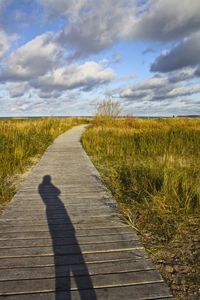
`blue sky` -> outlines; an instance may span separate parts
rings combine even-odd
[[[128,115],[165,116],[188,114],[200,114],[200,0],[192,0],[75,0],[0,0],[0,116],[29,116],[52,115],[91,115],[95,113],[96,104],[102,100],[110,98],[121,103],[123,107],[123,113]]]

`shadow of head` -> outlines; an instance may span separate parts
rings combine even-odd
[[[51,181],[52,179],[50,175],[45,175],[43,178],[43,182],[42,183],[46,185],[51,184]]]
[[[61,193],[59,189],[52,183],[52,179],[50,175],[45,175],[42,180],[41,184],[39,186],[39,193],[42,199],[46,204],[50,204],[53,202],[61,202],[61,201],[58,197],[60,194]]]

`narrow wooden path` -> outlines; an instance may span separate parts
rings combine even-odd
[[[102,183],[98,173],[81,146],[80,138],[85,126],[81,125],[70,130],[59,137],[55,141],[47,150],[40,161],[32,171],[23,186],[15,196],[8,207],[0,217],[0,299],[17,300],[72,300],[76,299],[93,300],[100,299],[104,300],[121,299],[127,300],[136,299],[172,299],[170,291],[148,257],[135,232],[120,220],[116,207],[116,203]]]

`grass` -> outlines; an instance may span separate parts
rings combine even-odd
[[[200,141],[200,119],[194,119],[122,119],[96,118],[92,127],[87,130],[82,139],[83,145],[101,174],[105,182],[117,200],[120,208],[127,222],[137,230],[157,266],[170,285],[177,299],[199,299],[198,285],[197,258],[200,253],[198,240],[200,203],[200,153],[199,149]]]
[[[34,163],[35,159],[40,157],[48,146],[51,144],[56,137],[73,126],[88,121],[83,119],[75,118],[64,119],[60,118],[54,118],[44,119],[14,119],[0,120],[0,207],[3,207],[13,196],[16,191],[15,182],[15,178],[17,174],[22,174],[28,167]]]

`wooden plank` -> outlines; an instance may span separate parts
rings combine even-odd
[[[89,235],[84,236],[76,237],[77,242],[78,241],[79,245],[84,244],[94,244],[107,242],[112,242],[129,241],[138,240],[137,236],[135,237],[134,238],[132,234],[117,234],[113,235],[107,235],[87,236]],[[3,239],[5,240],[0,239],[0,248],[9,247],[15,248],[22,247],[43,246],[51,245],[52,243],[52,239],[50,236],[46,238],[34,238],[34,239],[29,237],[25,239],[19,239],[15,238],[11,239]],[[54,238],[54,241],[53,241],[55,245],[60,245],[65,244],[70,245],[74,243],[75,237],[71,236],[64,239],[63,238],[63,237],[59,238],[59,237]]]
[[[158,283],[163,282],[162,278],[158,273],[153,270],[149,270],[134,272],[114,273],[110,274],[96,275],[89,275],[89,279],[87,275],[77,275],[73,269],[73,267],[69,267],[65,271],[68,275],[62,277],[58,277],[56,281],[56,287],[57,291],[65,290],[86,289],[90,288],[92,283],[93,288],[99,288],[121,286],[126,286],[134,284],[139,284],[152,283],[156,282]],[[38,278],[40,279],[18,280],[0,281],[0,295],[10,293],[9,291],[12,291],[12,293],[24,293],[42,291],[55,291],[55,278]]]
[[[83,228],[87,227],[88,228],[92,227],[88,225],[92,224],[94,229],[95,228],[121,227],[128,228],[128,226],[123,222],[123,218],[121,221],[118,217],[116,218],[110,218],[106,219],[100,217],[95,221],[93,223],[91,219],[89,223],[86,217],[84,220],[81,217],[72,223],[76,226],[77,226],[77,224],[81,223],[83,224]],[[54,219],[47,220],[29,219],[28,220],[22,217],[18,218],[17,220],[10,217],[13,217],[11,216],[4,218],[4,222],[0,222],[0,230],[1,228],[1,224],[2,226],[6,226],[10,224],[10,226],[14,226],[14,224],[19,224],[19,226],[26,225],[35,225],[39,224],[43,225],[48,223],[49,224],[67,224],[69,223],[68,219],[65,218],[59,219],[54,220]],[[87,226],[84,224],[88,224]]]
[[[10,211],[14,211],[19,212],[22,214],[24,212],[32,212],[40,210],[41,212],[46,210],[46,206],[43,204],[32,204],[31,202],[31,206],[17,205],[10,207]],[[74,210],[83,211],[87,211],[84,203],[77,203],[71,202],[73,203],[67,204],[67,203],[64,205],[67,211],[69,212]],[[102,209],[107,210],[107,206],[106,204],[102,204],[98,202],[94,203],[91,203],[93,204],[89,205],[88,209]],[[63,210],[57,205],[52,204],[48,206],[48,210],[51,211],[51,210],[54,211],[56,210],[58,212]]]
[[[11,212],[14,217],[21,217],[22,213],[26,212],[26,215],[31,216],[45,215],[47,212],[53,216],[56,216],[69,214],[71,216],[77,215],[80,211],[80,215],[87,215],[85,214],[94,215],[102,215],[100,214],[107,215],[108,213],[108,208],[106,205],[98,206],[100,205],[92,206],[88,205],[88,208],[84,207],[79,207],[79,205],[71,207],[66,205],[67,206],[59,207],[48,207],[41,205],[41,207],[35,208],[26,206],[24,210],[23,207],[21,207],[17,209],[10,209],[9,212],[10,214]],[[110,212],[113,213],[119,213],[115,210],[110,208]]]
[[[91,205],[96,204],[94,205],[102,204],[106,204],[104,205],[111,203],[116,205],[116,203],[115,202],[110,200],[106,197],[105,196],[101,197],[97,195],[86,195],[81,197],[81,196],[77,194],[78,195],[63,195],[60,197],[64,205],[74,204],[87,205]],[[40,196],[38,195],[34,195],[31,199],[31,194],[30,197],[24,196],[20,197],[20,200],[17,198],[14,200],[18,202],[16,203],[23,206],[29,206],[30,208],[33,204],[33,206],[44,204],[42,201]],[[56,203],[50,203],[50,201],[49,202],[48,206],[56,205]],[[49,200],[52,198],[48,196],[47,195],[46,199]],[[14,205],[16,204],[14,203],[13,203]]]
[[[75,254],[83,253],[98,252],[104,252],[109,251],[107,252],[118,251],[123,251],[127,250],[140,249],[142,244],[138,241],[132,241],[128,242],[124,241],[126,242],[121,242],[103,243],[88,245],[59,245],[38,247],[14,248],[0,248],[0,257],[21,256],[33,255],[46,254],[52,254],[54,253],[58,255]]]
[[[146,254],[143,248],[140,249],[130,250],[121,252],[121,251],[110,252],[88,253],[83,253],[76,255],[75,254],[69,255],[56,256],[52,254],[43,256],[45,255],[28,256],[24,257],[20,256],[12,257],[7,258],[5,257],[0,258],[0,268],[6,269],[20,267],[26,268],[31,268],[34,266],[42,266],[53,265],[55,264],[54,260],[56,257],[56,265],[65,265],[67,260],[72,264],[80,264],[84,260],[87,264],[94,263],[109,262],[107,261],[116,262],[130,260],[130,259],[134,261],[143,259],[145,262]]]
[[[8,239],[17,238],[23,239],[28,238],[46,238],[51,236],[51,235],[48,229],[43,229],[33,231],[34,228],[29,231],[24,228],[24,231],[13,230],[9,232],[0,233],[0,239],[10,238]],[[99,228],[94,229],[77,229],[76,232],[76,237],[82,236],[84,237],[90,235],[96,236],[98,239],[98,236],[107,234],[110,235],[114,235],[120,233],[130,233],[130,228],[118,227],[103,228],[105,227]],[[66,237],[66,232],[61,230],[56,231],[56,238],[62,237]],[[69,230],[67,233],[68,238],[73,237],[74,235],[74,230]]]
[[[87,218],[104,218],[106,219],[110,217],[113,218],[114,216],[118,216],[118,213],[113,212],[111,211],[109,215],[108,210],[100,210],[98,209],[94,210],[90,210],[89,207],[87,212],[87,210],[80,212],[80,215],[78,210],[73,210],[75,211],[70,212],[70,220],[72,220],[76,218],[79,219],[85,219],[84,217],[80,218],[80,216],[84,216],[84,211],[86,215],[87,213]],[[44,218],[46,221],[47,217],[47,212],[48,214],[48,219],[65,219],[69,218],[66,214],[66,212],[62,210],[63,211],[57,211],[57,212],[50,210],[52,211],[47,210],[49,211],[40,211],[42,212],[34,211],[36,212],[30,211],[26,212],[25,219],[26,220],[33,219],[31,220],[38,219],[36,220]],[[20,212],[12,211],[12,218],[15,219],[21,218],[22,212]]]
[[[82,191],[70,190],[72,191],[64,190],[63,189],[61,196],[61,197],[68,196],[77,196],[81,199],[83,194],[86,197],[93,197],[104,196],[106,193],[106,191],[98,190],[93,190],[87,191],[89,190]],[[35,189],[35,191],[24,190],[20,190],[22,191],[18,194],[21,196],[27,197],[27,195],[34,197],[34,196],[39,194],[38,193]],[[51,194],[51,192],[47,192],[45,197],[53,197],[54,199],[54,195]]]
[[[10,296],[2,296],[0,299],[19,300],[55,300],[55,295],[59,300],[63,300],[67,299],[76,300],[84,299],[91,300],[103,300],[107,299],[112,300],[120,299],[143,300],[166,300],[173,299],[169,294],[168,289],[166,289],[166,285],[163,283],[159,283],[155,283],[139,284],[127,286],[123,286],[106,288],[100,288],[95,290],[95,299],[94,296],[94,290],[88,289],[73,291],[67,292],[69,291],[57,292],[45,292],[41,293],[41,292],[29,294],[22,294]]]
[[[153,270],[154,268],[153,264],[152,264],[151,260],[139,260],[135,261],[130,259],[125,261],[120,259],[117,264],[116,261],[112,261],[97,263],[91,263],[86,265],[82,263],[73,265],[73,269],[76,275],[81,275],[89,273],[91,275],[116,273],[120,273],[135,272],[147,270]],[[22,268],[16,268],[18,267],[7,269],[5,273],[5,269],[0,269],[0,281],[19,280],[23,279],[25,280],[43,278],[55,278],[55,267],[56,269],[56,275],[60,277],[66,275],[66,270],[71,266],[71,262],[68,260],[66,260],[66,265],[61,265],[55,266],[53,262],[51,266],[30,267]]]
[[[17,300],[55,300],[55,297],[60,300],[78,300],[82,299],[89,300],[114,300],[123,298],[124,299],[133,299],[134,294],[134,299],[141,300],[171,300],[174,298],[164,295],[168,295],[168,292],[158,283],[154,284],[148,284],[144,289],[144,285],[139,285],[123,287],[106,288],[100,289],[95,289],[95,297],[94,295],[94,291],[90,289],[89,290],[73,291],[68,292],[64,291],[64,292],[51,293],[47,292],[41,293],[13,295],[9,296],[0,296],[0,299]],[[149,296],[149,289],[151,289],[151,293]]]
[[[9,227],[9,224],[2,225],[0,229],[2,229],[0,233],[19,232],[29,232],[49,230],[49,226],[53,225],[51,229],[51,231],[68,231],[75,230],[73,231],[84,230],[91,230],[91,232],[97,230],[104,230],[102,229],[108,230],[105,232],[111,232],[113,229],[113,232],[118,231],[120,234],[120,230],[123,232],[129,232],[129,233],[133,232],[134,235],[134,233],[131,229],[124,224],[117,222],[114,218],[113,222],[108,222],[109,220],[102,218],[104,219],[100,219],[100,222],[88,222],[87,220],[79,222],[74,222],[72,227],[72,223],[68,220],[64,219],[54,219],[56,220],[51,219],[47,221],[39,220],[30,220],[30,223],[23,219],[17,220],[18,226],[14,226],[13,223]]]
[[[132,231],[134,235],[134,233],[130,228],[126,226],[122,223],[116,222],[115,218],[112,222],[102,222],[102,221],[106,220],[103,218],[101,222],[89,222],[86,219],[85,222],[78,222],[78,221],[72,224],[69,220],[62,219],[50,220],[46,221],[40,220],[30,220],[30,222],[25,221],[27,220],[22,219],[18,219],[16,223],[20,225],[13,226],[13,222],[10,226],[8,224],[4,225],[1,226],[1,233],[18,232],[22,232],[43,231],[47,228],[49,232],[49,230],[48,226],[52,225],[56,225],[51,228],[51,231],[57,230],[66,231],[75,230],[73,231],[82,230],[95,230],[102,230],[104,229],[109,231],[109,230],[114,232],[118,230],[120,234],[120,230],[123,232],[127,232],[131,233]]]
[[[132,299],[134,294],[134,299],[141,300],[172,300],[173,298],[164,295],[168,293],[160,287],[160,284],[156,284],[147,284],[144,291],[144,285],[130,286],[125,287],[96,289],[94,297],[94,290],[89,289],[89,290],[74,291],[66,292],[67,291],[61,292],[56,292],[58,293],[53,292],[51,293],[47,292],[41,293],[25,294],[5,296],[0,296],[0,299],[17,300],[55,300],[56,296],[60,300],[78,300],[82,299],[89,300],[113,300],[120,299],[120,297],[124,299]],[[149,295],[148,290],[151,289],[151,295]],[[117,294],[119,298],[116,297]],[[141,294],[141,290],[143,291]]]

